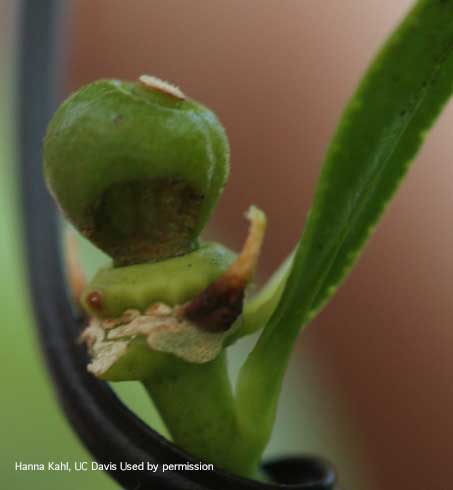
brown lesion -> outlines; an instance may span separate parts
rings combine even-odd
[[[96,290],[94,290],[89,293],[86,298],[87,303],[93,311],[99,312],[102,311],[103,307],[103,297],[101,292]]]
[[[228,330],[233,324],[242,312],[246,288],[253,277],[263,240],[266,224],[266,219],[264,213],[255,207],[251,207],[247,215],[251,223],[247,239],[240,254],[225,273],[180,310],[180,314],[202,329],[211,332],[220,332]]]
[[[169,178],[155,178],[151,179],[140,179],[112,184],[109,188],[105,190],[99,200],[88,210],[83,234],[112,257],[116,265],[121,266],[152,261],[156,261],[190,252],[196,244],[196,240],[204,196],[189,184],[179,179]]]
[[[228,330],[242,312],[245,289],[245,285],[235,285],[221,278],[206,289],[196,297],[184,309],[184,316],[195,324],[201,329],[212,332],[219,332]]]

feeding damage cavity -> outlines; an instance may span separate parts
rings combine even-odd
[[[101,318],[93,314],[88,325],[82,335],[82,340],[86,343],[92,357],[88,370],[101,378],[117,361],[128,355],[129,349],[134,347],[134,343],[144,340],[149,350],[170,354],[190,363],[206,363],[216,358],[223,348],[225,341],[237,328],[242,310],[247,287],[253,277],[264,236],[266,221],[264,213],[253,206],[246,215],[251,222],[248,237],[241,252],[218,278],[210,283],[200,292],[184,303],[173,306],[157,301],[152,303],[143,311],[136,309],[127,309],[119,318]],[[98,291],[87,294],[88,300],[92,299],[92,294],[101,295]]]

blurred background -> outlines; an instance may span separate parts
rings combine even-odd
[[[146,72],[178,84],[184,92],[213,108],[227,129],[232,149],[232,176],[208,232],[238,250],[247,230],[242,214],[252,202],[266,210],[270,223],[260,270],[264,280],[297,241],[313,192],[325,149],[344,106],[368,61],[410,4],[409,0],[351,0],[335,1],[298,0],[75,0],[66,2],[65,95],[92,80],[105,77],[133,79]],[[285,384],[277,423],[267,455],[306,451],[325,456],[337,466],[345,490],[406,489],[446,490],[453,479],[453,424],[449,421],[453,407],[452,250],[453,168],[451,164],[453,108],[449,107],[433,130],[415,164],[354,271],[326,309],[300,336]],[[25,288],[15,185],[14,100],[18,0],[0,0],[0,249],[2,334],[0,345],[2,389],[0,459],[0,482],[10,489],[81,489],[114,489],[117,485],[101,473],[15,473],[14,461],[36,463],[54,460],[81,460],[89,458],[64,419],[58,407],[37,346]],[[159,429],[159,420],[139,387],[132,383],[116,386],[123,398],[150,424]],[[91,273],[103,257],[85,243],[83,250],[86,267]],[[237,370],[246,345],[232,353],[232,370]]]

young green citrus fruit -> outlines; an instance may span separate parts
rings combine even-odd
[[[225,185],[229,168],[229,147],[224,129],[214,114],[201,104],[186,98],[179,89],[152,77],[142,76],[139,82],[125,82],[117,80],[102,80],[87,85],[68,98],[57,111],[50,122],[44,142],[45,173],[47,184],[66,216],[81,233],[113,258],[117,266],[158,260],[184,254],[196,248],[197,240]]]

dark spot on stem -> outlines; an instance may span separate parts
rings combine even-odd
[[[242,312],[243,307],[245,284],[234,281],[230,281],[230,278],[223,276],[203,291],[190,302],[186,307],[184,311],[184,316],[203,330],[211,332],[222,332],[228,330]]]
[[[102,310],[103,306],[103,300],[102,293],[98,291],[93,291],[88,294],[86,299],[87,303],[93,310],[98,311]]]
[[[107,187],[91,205],[88,210],[85,221],[90,223],[91,234],[86,236],[100,248],[114,258],[115,265],[121,266],[158,260],[183,254],[193,250],[194,241],[199,230],[200,218],[203,206],[203,195],[182,179],[154,177],[116,182]]]

